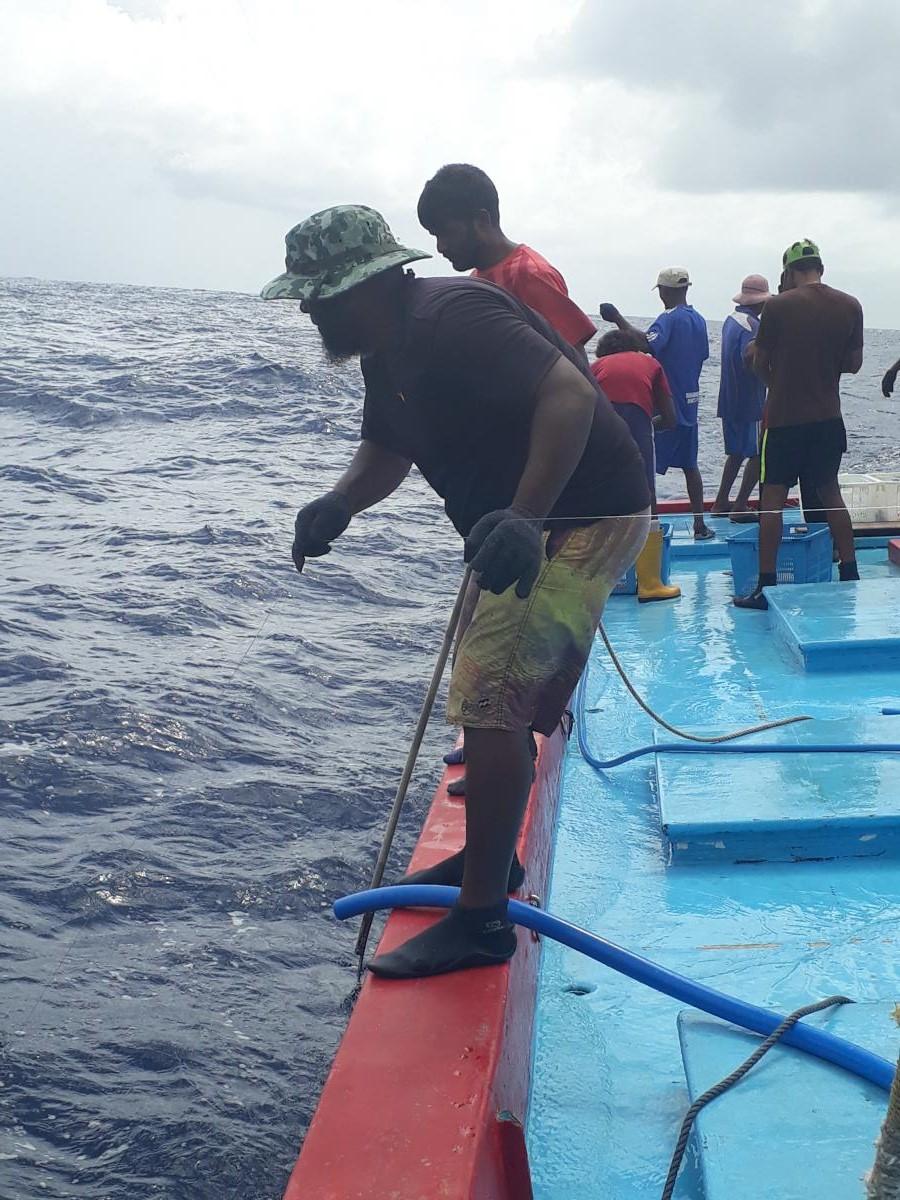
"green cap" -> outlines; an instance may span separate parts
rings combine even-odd
[[[397,242],[383,217],[374,209],[360,205],[338,205],[319,211],[293,227],[286,236],[286,271],[265,286],[260,294],[264,300],[287,299],[303,300],[333,297],[392,267],[431,257],[429,253],[404,247]]]
[[[783,267],[787,268],[806,258],[813,258],[822,261],[818,246],[809,239],[803,239],[792,244],[783,254]]]

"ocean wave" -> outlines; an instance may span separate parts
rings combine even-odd
[[[333,484],[358,440],[363,393],[357,364],[331,365],[299,309],[235,294],[17,280],[0,282],[0,311],[8,352],[0,382],[3,447],[0,481],[9,512],[0,529],[8,580],[0,623],[0,869],[9,883],[0,917],[5,976],[0,1052],[3,1194],[139,1199],[279,1198],[346,1016],[354,984],[354,931],[330,916],[332,898],[367,882],[463,566],[461,540],[416,472],[394,498],[354,520],[331,554],[296,573],[289,558],[294,511]],[[852,457],[888,469],[897,462],[900,410],[875,398],[875,363],[847,395]],[[452,735],[435,710],[388,868],[401,873]],[[703,379],[701,463],[710,487],[722,464],[713,363]],[[886,334],[874,357],[897,353]]]

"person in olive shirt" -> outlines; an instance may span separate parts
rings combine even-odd
[[[852,524],[839,490],[838,471],[847,445],[839,391],[840,375],[859,372],[863,355],[863,311],[857,299],[822,283],[824,268],[818,247],[807,239],[796,242],[784,252],[785,290],[765,305],[756,339],[752,365],[768,387],[767,418],[760,458],[761,501],[758,584],[749,595],[734,598],[735,606],[762,610],[768,607],[763,588],[776,585],[777,554],[782,535],[782,513],[789,490],[801,477],[814,488],[825,511],[838,554],[840,580],[858,580]]]
[[[305,505],[297,515],[292,556],[299,571],[308,557],[325,554],[353,517],[397,490],[414,463],[441,498],[482,591],[456,653],[448,700],[448,720],[463,727],[467,755],[466,846],[455,855],[407,880],[461,885],[459,901],[448,915],[390,953],[378,955],[369,968],[385,978],[408,978],[505,962],[516,950],[516,936],[507,916],[507,892],[523,881],[514,846],[532,782],[530,731],[553,734],[586,661],[606,598],[647,540],[649,497],[642,460],[627,427],[594,383],[580,351],[568,343],[539,315],[498,286],[468,278],[416,278],[402,266],[429,255],[398,245],[381,215],[365,206],[342,205],[314,214],[287,234],[287,270],[263,289],[264,299],[299,299],[332,357],[360,356],[365,389],[360,445],[347,469],[327,494]]]

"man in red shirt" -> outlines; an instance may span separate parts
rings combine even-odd
[[[449,164],[440,168],[424,187],[418,202],[417,211],[421,225],[436,238],[438,250],[457,271],[470,271],[474,277],[500,287],[543,317],[561,337],[581,353],[587,366],[585,344],[596,332],[596,328],[583,311],[570,299],[564,278],[545,258],[526,245],[513,242],[501,230],[499,218],[499,200],[496,186],[484,171],[470,164]],[[467,626],[478,591],[473,583],[460,617],[458,640]],[[467,784],[464,778],[453,782],[449,789],[452,795],[465,795]],[[465,749],[455,749],[444,759],[449,763],[465,762]]]
[[[474,276],[502,287],[544,317],[567,342],[581,349],[597,329],[583,311],[571,300],[563,277],[546,259],[526,245],[513,242],[502,231],[499,220],[499,201],[496,187],[483,170],[468,164],[444,165],[426,184],[418,201],[418,216],[422,226],[436,238],[438,250],[458,272],[471,270]]]

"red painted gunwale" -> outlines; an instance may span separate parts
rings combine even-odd
[[[532,1037],[540,946],[520,930],[518,951],[508,966],[401,983],[366,977],[284,1195],[284,1200],[528,1200],[532,1195],[524,1131],[531,1072]],[[525,892],[545,898],[548,884],[565,740],[560,730],[550,739],[541,738],[537,770],[519,842],[519,855],[527,870]],[[448,767],[435,794],[411,862],[411,870],[427,866],[459,848],[465,839],[464,804],[447,795],[447,785],[463,771]],[[397,910],[389,917],[379,948],[389,950],[437,918],[419,911]],[[661,512],[689,512],[688,500],[662,501]]]
[[[518,952],[507,966],[394,983],[367,975],[284,1195],[284,1200],[528,1200],[532,1195],[524,1131],[531,1071],[532,1036],[540,945],[520,929]],[[524,893],[546,896],[565,742],[561,729],[550,739],[539,738],[537,770],[519,842],[519,855],[527,870]],[[425,867],[460,848],[464,840],[464,804],[447,794],[447,784],[462,773],[460,767],[447,769],[437,790],[411,862],[411,870]],[[390,915],[379,948],[389,950],[434,920],[440,914],[398,909]]]

